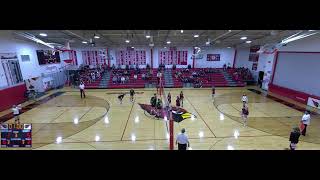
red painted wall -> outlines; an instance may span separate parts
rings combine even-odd
[[[2,111],[12,107],[12,105],[16,104],[16,105],[21,103],[25,101],[27,99],[23,96],[25,96],[25,92],[27,91],[26,85],[25,84],[21,84],[23,85],[20,85],[4,89],[0,90],[0,111]]]
[[[269,91],[271,92],[291,99],[304,104],[307,104],[309,96],[310,97],[314,97],[312,98],[320,99],[320,97],[315,96],[311,95],[301,92],[286,88],[272,84],[269,84]]]

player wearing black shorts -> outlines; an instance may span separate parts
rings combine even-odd
[[[121,105],[122,103],[122,101],[125,95],[124,93],[120,95],[119,94],[118,98],[120,102]]]
[[[171,103],[171,95],[169,91],[167,98],[167,99],[169,103],[170,105]]]
[[[135,92],[132,88],[130,91],[130,99],[132,103],[134,99]]]
[[[180,99],[182,107],[183,107],[183,103],[184,97],[183,91],[181,91],[180,94]]]

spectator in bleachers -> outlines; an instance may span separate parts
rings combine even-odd
[[[231,65],[232,64],[228,63],[227,69],[231,69]]]
[[[134,74],[134,81],[136,81],[138,77],[137,74]]]
[[[146,80],[146,74],[144,73],[143,72],[141,76],[143,80]]]
[[[113,76],[112,81],[114,85],[117,81],[117,76]]]
[[[125,82],[125,77],[123,75],[121,78],[121,83],[124,84]]]
[[[116,68],[114,64],[112,66],[112,70],[115,70]]]
[[[223,70],[226,71],[227,67],[227,65],[225,63],[223,66]]]

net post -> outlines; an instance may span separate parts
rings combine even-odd
[[[170,110],[169,114],[170,112],[169,128],[170,134],[170,140],[169,138],[170,143],[169,148],[170,150],[174,150],[174,134],[173,136],[174,129],[174,125],[172,117],[172,113]]]

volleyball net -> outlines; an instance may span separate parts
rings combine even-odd
[[[174,123],[172,117],[171,106],[167,98],[167,94],[164,88],[164,81],[161,77],[157,84],[157,93],[160,97],[162,99],[163,105],[163,114],[164,120],[166,124],[167,130],[168,135],[169,133],[169,149],[172,150],[174,149],[174,134],[173,136],[174,128]]]

